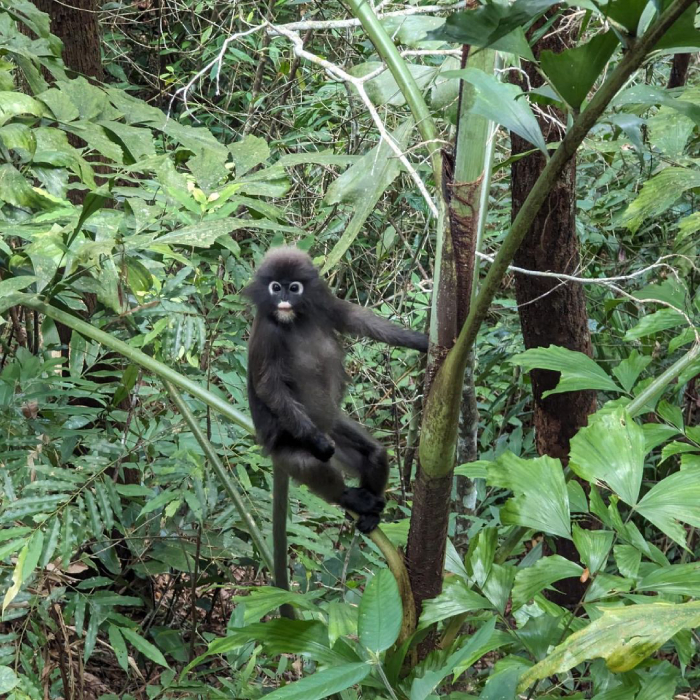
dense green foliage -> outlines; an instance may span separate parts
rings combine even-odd
[[[427,327],[435,268],[434,218],[412,175],[434,184],[401,91],[387,71],[367,83],[369,96],[417,172],[407,173],[378,133],[358,93],[292,53],[288,37],[257,31],[226,44],[231,34],[261,23],[266,8],[205,1],[139,15],[137,6],[104,5],[101,16],[107,84],[97,86],[65,69],[47,17],[26,0],[0,0],[0,302],[4,317],[0,379],[0,695],[16,699],[52,697],[153,698],[326,698],[515,698],[519,688],[531,697],[661,700],[700,684],[696,631],[700,624],[700,402],[695,384],[700,303],[697,271],[700,95],[694,68],[686,88],[664,91],[673,49],[698,46],[693,10],[619,95],[578,151],[578,223],[584,263],[581,278],[625,277],[606,284],[586,285],[595,358],[553,347],[523,352],[517,310],[508,276],[477,339],[475,380],[479,412],[479,461],[456,468],[460,478],[475,479],[469,509],[455,495],[443,594],[425,603],[416,634],[401,640],[402,599],[377,545],[355,534],[341,511],[300,488],[293,489],[289,528],[294,591],[275,590],[246,524],[157,376],[87,336],[35,310],[38,298],[167,365],[245,414],[245,335],[251,316],[238,294],[264,250],[286,239],[312,252],[337,293],[415,328]],[[619,61],[618,39],[641,21],[642,5],[628,1],[611,14],[612,42],[595,10],[587,14],[580,31],[580,80],[572,83],[555,55],[541,61],[552,86],[528,96],[486,74],[459,74],[454,52],[408,57],[444,140],[452,140],[459,75],[477,88],[472,110],[545,147],[531,107],[555,100],[577,110],[606,67]],[[406,544],[412,498],[410,475],[422,396],[422,367],[414,354],[363,342],[348,347],[352,386],[344,406],[391,447],[393,471],[383,530],[398,547]],[[393,17],[383,22],[401,49],[437,50],[489,39],[509,67],[530,52],[522,26],[542,10],[520,0],[516,11],[486,4],[472,15]],[[559,390],[596,389],[601,408],[572,441],[570,467],[535,453],[527,372],[534,367],[561,371]],[[271,470],[246,429],[188,396],[186,401],[235,483],[260,530],[269,538]],[[379,59],[359,28],[347,27],[307,35],[307,49],[360,77],[375,69]],[[482,251],[493,254],[506,237],[511,218],[507,131],[500,131]],[[547,599],[547,589],[572,576],[592,581],[574,615]],[[282,2],[266,11],[277,25],[299,19],[299,4]],[[581,565],[550,552],[553,536],[573,540]],[[418,662],[415,649],[427,631],[436,631],[439,645]],[[314,19],[344,18],[342,6],[329,3]],[[281,603],[293,604],[299,620],[274,617]],[[525,530],[509,550],[498,549],[518,527]],[[600,525],[592,531],[578,524],[587,513]],[[661,373],[680,362],[668,380]]]

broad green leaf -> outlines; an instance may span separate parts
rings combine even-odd
[[[634,505],[637,501],[641,484],[645,451],[644,431],[623,408],[619,408],[611,412],[597,416],[588,426],[581,429],[571,441],[570,467],[578,476],[592,483],[604,482],[626,503]]]
[[[581,557],[582,562],[586,565],[591,575],[595,575],[605,564],[611,549],[614,537],[614,532],[603,530],[591,530],[583,529],[574,523],[572,535],[574,543]]]
[[[360,642],[373,653],[377,654],[389,648],[397,639],[400,631],[403,615],[403,608],[396,581],[390,570],[386,569],[379,569],[369,582],[366,587],[359,605],[358,622],[358,630]]]
[[[649,139],[650,144],[667,156],[676,159],[684,152],[689,139],[692,134],[695,124],[691,118],[667,106],[662,106],[657,112],[647,120]],[[679,98],[692,103],[700,101],[700,91],[696,86],[687,90]]]
[[[110,624],[108,628],[109,641],[115,653],[115,655],[120,666],[124,671],[128,671],[128,652],[127,647],[120,629],[117,626]]]
[[[632,37],[637,36],[638,26],[644,10],[647,5],[647,0],[612,0],[611,2],[605,3],[603,12],[616,22],[624,26]]]
[[[558,393],[590,389],[619,392],[620,388],[596,362],[583,353],[558,346],[552,345],[545,348],[532,348],[513,357],[510,361],[521,366],[526,372],[535,369],[544,369],[561,372],[561,377],[555,389],[545,392],[543,397]]]
[[[340,602],[331,602],[328,606],[328,635],[329,645],[332,647],[339,638],[347,636],[356,636],[358,628],[358,607]]]
[[[502,565],[495,563],[492,566],[490,574],[485,583],[481,588],[483,594],[498,611],[503,614],[510,600],[512,587],[516,572],[516,568],[514,566],[507,564]]]
[[[635,588],[638,592],[651,591],[661,594],[682,595],[696,597],[700,597],[700,561],[686,564],[678,564],[656,569],[642,578]]]
[[[535,595],[559,580],[574,577],[580,578],[583,573],[583,569],[580,565],[570,561],[559,555],[552,555],[540,559],[531,567],[519,569],[516,574],[512,591],[513,607],[520,607],[530,601]]]
[[[136,162],[152,156],[156,156],[156,151],[152,133],[149,129],[139,128],[115,121],[100,120],[96,122],[121,146],[123,152],[129,155],[131,162]]]
[[[518,697],[516,690],[520,676],[533,665],[523,658],[515,656],[508,656],[497,661],[494,667],[490,671],[483,690],[479,697],[479,700],[504,700]]]
[[[471,539],[465,561],[476,584],[480,586],[484,584],[490,573],[493,564],[498,542],[498,529],[495,527],[485,527],[479,531],[476,537]]]
[[[0,666],[0,693],[8,693],[20,683],[20,679],[16,674],[13,669],[7,666]]]
[[[516,494],[501,509],[501,518],[503,523],[523,526],[570,539],[570,514],[568,494],[560,460],[544,456],[529,460],[522,459],[509,452],[505,452],[488,468],[488,484],[509,489]]]
[[[37,529],[32,536],[27,544],[27,554],[25,558],[21,578],[24,583],[34,571],[40,559],[44,543],[44,533],[42,529]]]
[[[419,627],[423,628],[442,620],[466,613],[481,610],[488,610],[492,607],[489,601],[481,595],[470,589],[466,582],[461,579],[450,578],[445,581],[442,592],[434,598],[424,601],[419,623]]]
[[[59,122],[67,123],[78,119],[80,115],[77,108],[66,93],[58,88],[53,87],[36,95],[36,99],[41,101],[48,107]]]
[[[95,150],[109,160],[117,164],[124,164],[124,154],[121,147],[115,142],[103,128],[97,124],[82,119],[63,126],[65,130],[77,136],[81,139],[86,142],[89,148]]]
[[[30,115],[38,117],[46,115],[47,113],[46,107],[39,101],[28,95],[18,91],[0,91],[0,126],[5,124],[11,119],[19,115]]]
[[[397,107],[403,106],[407,101],[390,70],[385,70],[376,77],[364,83],[368,96],[377,107],[387,104]],[[407,67],[421,92],[425,90],[438,73],[438,67],[406,63]],[[370,61],[353,66],[348,72],[355,77],[360,78],[373,72],[384,64],[380,62]]]
[[[87,122],[93,122],[101,116],[115,117],[119,115],[108,103],[107,94],[99,87],[88,82],[85,77],[81,76],[76,79],[56,82],[56,86],[66,95],[77,108],[81,119]]]
[[[625,391],[630,392],[640,375],[652,360],[652,356],[640,355],[636,349],[631,352],[629,356],[612,369],[612,372],[618,380]]]
[[[229,145],[228,148],[235,166],[235,174],[239,177],[243,175],[256,166],[268,160],[270,156],[270,149],[266,141],[259,137],[249,134],[242,140]]]
[[[387,143],[383,140],[357,162],[349,168],[328,187],[324,200],[328,204],[348,203],[354,206],[354,214],[342,235],[327,257],[321,272],[326,272],[331,269],[338,263],[348,250],[385,191],[400,173],[401,167],[396,156]],[[406,148],[413,125],[413,120],[407,119],[390,135],[402,151]]]
[[[120,629],[121,634],[140,652],[148,659],[164,667],[169,668],[168,664],[160,650],[133,630],[124,627]]]
[[[435,48],[439,48],[443,41],[433,42],[427,40],[427,33],[443,26],[445,22],[445,17],[434,17],[427,15],[406,15],[385,17],[381,19],[381,23],[394,41],[406,46],[414,48],[428,48],[428,45],[435,44]]]
[[[367,663],[354,663],[337,666],[317,672],[300,680],[282,687],[265,696],[266,700],[320,700],[347,689],[359,683],[369,675],[372,667]]]
[[[0,298],[4,297],[26,288],[38,280],[35,276],[23,275],[19,276],[10,278],[0,281]]]
[[[474,9],[450,14],[443,26],[428,34],[428,38],[480,47],[495,46],[496,42],[514,30],[521,28],[534,19],[538,17],[557,2],[553,0],[516,0],[512,4],[493,2],[489,2]]]
[[[700,32],[695,26],[695,20],[697,8],[692,4],[681,16],[663,35],[654,47],[655,51],[666,49],[700,49]]]
[[[237,220],[221,219],[223,220],[205,221],[167,233],[153,240],[153,245],[179,245],[208,248],[220,237],[228,234],[237,228]]]
[[[462,70],[452,71],[446,71],[443,75],[447,78],[458,78],[463,79],[472,84],[476,92],[473,104],[469,106],[468,111],[482,116],[496,123],[517,134],[540,149],[543,153],[547,154],[547,148],[538,123],[523,92],[518,86],[506,83],[499,82],[495,77],[475,68],[467,68]]]
[[[18,122],[13,122],[0,127],[0,142],[9,150],[14,150],[21,154],[22,161],[35,154],[36,148],[36,138],[33,129],[26,125]]]
[[[625,333],[624,340],[629,341],[652,335],[671,328],[676,328],[680,326],[684,326],[687,322],[681,313],[669,308],[664,308],[652,313],[644,315],[636,325]]]
[[[604,69],[618,44],[617,36],[612,30],[602,34],[598,34],[585,44],[567,49],[559,53],[547,50],[542,51],[540,55],[540,63],[543,70],[558,92],[572,108],[578,109],[586,98],[589,92]]]
[[[689,467],[665,478],[654,486],[641,500],[637,506],[637,511],[681,546],[686,546],[686,530],[678,523],[686,523],[694,527],[700,527],[700,467]]]
[[[244,600],[245,604],[244,623],[248,623],[259,620],[265,615],[283,605],[292,605],[310,611],[318,611],[315,601],[323,592],[319,590],[305,594],[301,594],[272,587],[264,588],[252,588]]]
[[[627,578],[637,578],[641,561],[641,552],[635,547],[631,545],[616,545],[613,549],[616,564],[621,574]]]
[[[5,163],[0,166],[0,200],[17,207],[32,209],[49,209],[56,208],[59,202],[43,191],[30,185],[21,173],[11,163]]]
[[[3,599],[2,610],[2,614],[4,614],[6,609],[18,594],[21,588],[22,578],[21,578],[28,549],[28,542],[22,548],[17,558],[11,579],[12,583],[7,590]]]
[[[411,685],[409,700],[424,700],[429,697],[441,682],[460,665],[472,665],[485,653],[484,648],[489,642],[494,634],[496,620],[494,616],[480,628],[467,642],[464,646],[451,654],[445,663],[436,670],[428,670],[422,677],[414,679]]]
[[[677,605],[660,603],[635,605],[604,610],[603,615],[585,628],[573,634],[547,657],[522,676],[520,686],[521,692],[535,682],[553,675],[563,673],[588,660],[595,658],[603,658],[611,672],[620,673],[633,669],[679,631],[700,626],[700,601]]]
[[[646,423],[642,425],[645,439],[645,453],[648,453],[663,443],[678,435],[680,431],[673,427],[660,423]]]
[[[635,700],[672,700],[677,695],[675,693],[680,674],[680,669],[673,665],[668,660],[663,660],[660,664],[653,666],[649,671],[642,676],[641,683],[641,688]]]
[[[700,106],[688,100],[678,99],[666,90],[655,86],[643,84],[638,84],[619,92],[612,102],[613,106],[641,105],[646,107],[656,105],[662,105],[678,111],[692,119],[696,124],[700,124]]]

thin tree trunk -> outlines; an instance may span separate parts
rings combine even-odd
[[[550,278],[515,274],[516,297],[525,347],[530,348],[558,345],[592,356],[592,347],[584,289],[581,285],[569,283],[563,284]],[[573,158],[543,205],[514,258],[515,265],[530,270],[576,274],[580,261],[579,246],[575,226],[576,200],[576,162]],[[591,391],[568,392],[543,398],[543,393],[556,386],[560,373],[546,370],[533,370],[531,374],[534,408],[534,425],[538,452],[567,461],[570,441],[596,407],[595,393]],[[516,161],[511,166],[512,215],[514,219],[545,165],[544,156],[537,151]],[[551,110],[546,118],[539,114],[540,126],[547,142],[557,142],[563,138],[565,117],[558,110]],[[568,579],[557,585],[564,595],[557,598],[557,602],[568,605],[577,604],[585,587],[576,579]],[[556,24],[551,33],[539,41],[533,49],[536,56],[544,49],[560,51],[567,47],[568,34],[556,31]],[[534,64],[527,63],[523,67],[532,90],[544,83]],[[557,552],[570,559],[577,559],[577,553],[570,540],[556,540]],[[531,150],[532,145],[511,133],[512,155]],[[523,76],[516,74],[522,88],[528,90]]]
[[[480,218],[481,191],[484,181],[484,167],[488,128],[488,120],[462,110],[461,96],[454,158],[444,153],[443,192],[449,214],[445,229],[436,304],[437,315],[432,349],[425,382],[426,401],[440,401],[442,397],[429,395],[434,377],[452,346],[468,314],[473,285],[475,252]],[[452,501],[454,454],[451,463],[442,465],[441,475],[427,474],[418,463],[407,551],[408,568],[418,614],[424,601],[441,593],[448,526]],[[475,454],[477,416],[473,399],[473,372],[467,372],[465,377],[467,398],[463,399],[461,433],[463,454]],[[493,52],[485,51],[476,54],[475,59],[483,70],[493,69]],[[463,83],[460,91],[473,90],[470,85]],[[468,47],[464,48],[463,63],[468,55]]]
[[[101,59],[101,44],[98,17],[98,8],[97,0],[71,0],[67,4],[56,0],[33,0],[36,7],[50,16],[50,31],[62,40],[63,46],[62,58],[67,68],[94,81],[100,82],[105,78]],[[62,347],[62,354],[66,360],[66,367],[63,372],[67,374],[68,353],[72,330],[63,324],[56,322],[56,327]],[[72,190],[67,197],[75,204],[81,204],[85,195],[84,190]],[[84,299],[91,313],[96,304],[95,294],[84,294]],[[73,135],[68,135],[69,142],[78,147],[82,146],[80,139]],[[95,169],[99,173],[99,165]]]
[[[667,86],[668,89],[685,86],[689,69],[691,54],[689,53],[680,53],[674,55],[670,74]]]
[[[71,0],[65,3],[54,0],[33,0],[36,7],[50,15],[51,21],[51,32],[60,38],[64,44],[63,59],[66,66],[71,70],[97,81],[103,81],[104,75],[101,59],[101,45],[98,18],[98,0]]]

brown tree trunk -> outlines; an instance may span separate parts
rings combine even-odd
[[[516,296],[525,347],[530,348],[558,345],[592,356],[592,347],[583,285],[517,273],[515,277]],[[576,163],[573,159],[545,202],[514,258],[515,265],[529,270],[557,272],[573,275],[578,271],[580,258],[575,226],[576,200]],[[534,408],[534,424],[538,454],[568,460],[570,439],[587,423],[587,416],[596,410],[596,394],[591,391],[568,392],[543,398],[541,394],[557,385],[559,372],[534,369],[531,373]],[[516,216],[545,165],[544,157],[538,152],[524,157],[511,164],[512,218]],[[537,115],[546,142],[560,141],[564,134],[560,124],[565,123],[565,117],[558,110],[551,110],[548,118]],[[575,605],[580,599],[584,588],[577,579],[568,579],[557,585],[564,595],[556,599],[560,604]],[[539,41],[533,49],[536,56],[544,49],[560,51],[567,47],[567,34],[556,31],[556,24],[551,33]],[[532,90],[542,85],[543,81],[534,64],[529,63],[523,66]],[[556,540],[557,551],[568,559],[577,560],[577,553],[570,540]],[[511,133],[512,155],[533,149],[530,143]],[[522,89],[529,89],[522,75],[516,75]]]
[[[98,18],[98,0],[71,0],[67,4],[56,0],[33,0],[36,7],[50,16],[50,31],[63,41],[62,57],[67,69],[95,81],[103,81],[104,75],[101,59],[101,45]],[[60,322],[56,322],[56,327],[62,347],[62,354],[68,362],[68,350],[71,338],[72,330]],[[72,190],[69,194],[69,199],[75,204],[81,204],[85,193],[81,190]],[[67,139],[76,147],[82,146],[79,138],[69,134]],[[94,308],[96,300],[93,295],[85,295],[93,298],[85,300],[89,308]]]
[[[668,89],[685,86],[686,82],[690,63],[691,53],[680,53],[674,55],[670,74],[667,86]]]
[[[66,66],[71,70],[97,81],[103,81],[104,75],[101,59],[101,45],[98,18],[98,0],[71,0],[65,3],[54,0],[33,0],[37,8],[49,14],[51,21],[51,32],[60,38],[64,44],[63,59]]]

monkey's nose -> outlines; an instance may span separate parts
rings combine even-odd
[[[280,301],[278,304],[278,309],[281,310],[287,310],[291,309],[291,305],[289,302],[285,301]]]

